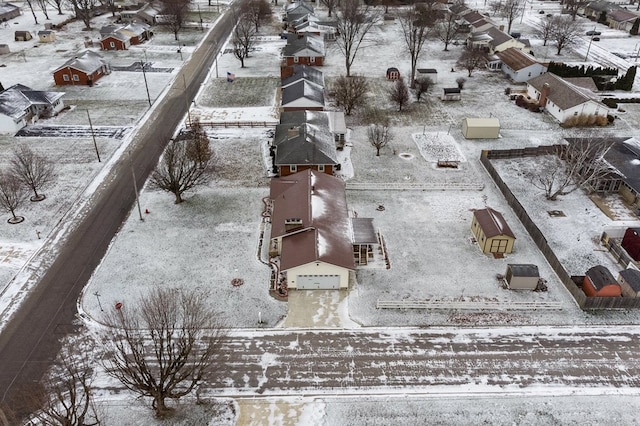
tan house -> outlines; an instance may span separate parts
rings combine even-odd
[[[273,178],[270,185],[270,199],[272,203],[271,222],[270,257],[279,257],[279,272],[286,282],[289,289],[343,289],[348,288],[350,274],[355,268],[352,241],[352,225],[348,214],[344,181],[339,178],[313,170],[308,169],[285,177]]]
[[[503,254],[507,254],[512,252],[516,238],[506,222],[502,214],[489,207],[474,211],[471,227],[472,232],[480,249],[486,254],[493,254],[495,257],[499,257]]]

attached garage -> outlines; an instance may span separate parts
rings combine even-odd
[[[462,124],[462,130],[463,136],[467,139],[495,139],[499,137],[500,125],[498,118],[464,118]]]
[[[302,290],[319,290],[340,289],[340,275],[297,275],[297,289]]]
[[[291,268],[282,269],[286,273],[288,289],[311,290],[318,290],[341,289],[348,288],[349,280],[350,270],[341,266],[320,261],[316,261]]]

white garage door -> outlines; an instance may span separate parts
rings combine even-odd
[[[297,289],[303,290],[304,289],[308,290],[323,289],[339,289],[340,283],[340,275],[297,275]]]

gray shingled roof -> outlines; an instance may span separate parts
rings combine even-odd
[[[321,116],[316,117],[315,123],[308,123],[296,124],[290,123],[277,125],[273,144],[276,148],[274,163],[277,165],[336,165],[338,163],[334,139],[328,128],[328,120],[324,114],[325,121],[324,125],[319,125]]]
[[[32,105],[51,105],[65,94],[62,92],[36,91],[24,85],[17,84],[12,86],[0,93],[0,114],[6,115],[15,119],[22,117],[27,109]]]
[[[91,74],[99,69],[104,66],[108,66],[108,64],[102,57],[102,56],[95,52],[88,50],[78,56],[69,60],[55,70],[54,72],[58,71],[65,68],[73,68],[83,72],[87,74]]]
[[[323,106],[324,104],[324,91],[313,84],[303,80],[300,81],[282,89],[282,106],[286,106],[299,99],[306,99]]]
[[[313,54],[308,56],[324,56],[325,52],[323,37],[309,34],[302,37],[289,37],[286,44],[283,49],[283,57],[291,57],[296,56],[296,54],[307,49]]]
[[[295,65],[294,68],[293,75],[289,77],[282,79],[281,86],[284,87],[303,79],[322,87],[324,86],[324,80],[323,73],[316,69],[309,66],[303,65]]]
[[[592,91],[568,82],[556,75],[552,73],[547,72],[526,82],[541,92],[545,83],[549,84],[550,90],[547,98],[563,110],[565,110],[589,101],[601,103],[600,98]]]
[[[633,269],[625,269],[621,271],[620,270],[619,274],[629,285],[636,292],[640,291],[640,271]]]

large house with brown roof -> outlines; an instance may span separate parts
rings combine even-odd
[[[568,81],[552,73],[547,72],[539,76],[527,81],[527,95],[532,99],[537,101],[539,106],[561,123],[564,123],[573,117],[582,116],[605,116],[609,113],[609,109],[591,89],[587,88],[579,81]]]
[[[288,176],[271,179],[270,198],[272,204],[271,221],[270,255],[279,258],[279,271],[283,275],[289,289],[348,289],[350,274],[355,268],[352,240],[353,236],[352,225],[348,212],[344,182],[339,178],[313,170],[309,169]]]
[[[492,254],[497,257],[512,252],[516,238],[501,213],[489,207],[474,211],[471,227],[472,232],[479,247],[484,254]]]
[[[547,70],[547,66],[536,61],[534,57],[526,53],[519,49],[511,47],[501,52],[496,53],[502,63],[502,70],[513,82],[525,82],[546,72]]]

